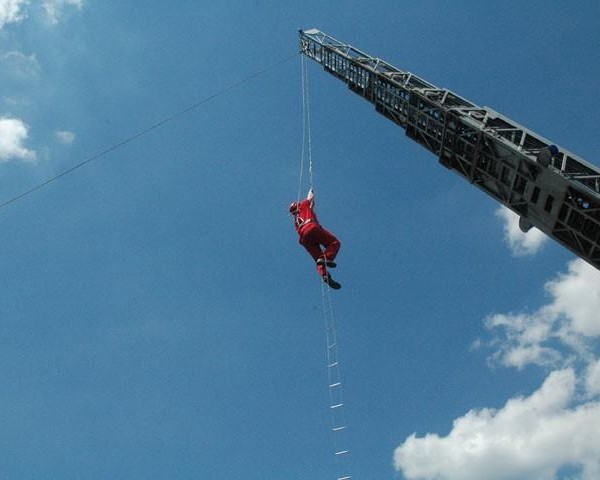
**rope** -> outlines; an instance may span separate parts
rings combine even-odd
[[[263,74],[288,61],[299,54],[294,52],[294,54],[283,58],[271,65],[255,72],[227,86],[213,94],[193,104],[126,138],[108,147],[96,154],[46,180],[23,192],[1,203],[0,204],[0,210],[11,204],[20,200],[92,162],[155,130],[197,109],[210,101]]]
[[[306,93],[306,107],[307,129],[308,154],[309,162],[309,166],[310,188],[313,189],[313,174],[312,151],[311,122],[310,107],[310,97],[308,69],[308,63],[303,55],[302,57],[305,64]]]
[[[299,181],[297,199],[299,203],[302,193],[302,188],[305,162],[308,161],[309,183],[309,188],[313,189],[313,174],[312,151],[312,147],[310,109],[310,103],[308,69],[308,64],[303,54],[301,58],[301,63],[302,73],[301,77],[302,83],[302,143]]]
[[[307,125],[306,116],[306,95],[305,91],[306,87],[305,83],[305,63],[304,56],[301,56],[301,77],[302,99],[302,133],[301,150],[300,167],[298,188],[297,197],[296,199],[298,203],[300,200],[303,178],[304,167],[306,152],[305,154],[306,140],[306,123]]]
[[[334,312],[331,297],[331,291],[328,285],[320,280],[321,288],[326,339],[326,361],[331,420],[331,427],[333,451],[338,472],[348,472],[349,452],[346,439],[347,433],[340,363]],[[303,178],[305,163],[308,163],[309,183],[312,190],[314,179],[312,156],[311,121],[310,112],[310,95],[307,63],[304,56],[302,56],[302,143],[298,192],[298,202],[302,192]],[[337,476],[337,480],[351,480],[351,476],[345,473]]]

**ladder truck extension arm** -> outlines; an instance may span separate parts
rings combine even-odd
[[[316,29],[300,30],[300,50],[302,54],[322,65],[326,71],[346,83],[350,89],[373,104],[378,112],[404,129],[407,136],[438,156],[440,163],[461,176],[519,215],[521,229],[527,232],[533,225],[600,271],[600,169],[561,147],[556,154],[552,142],[487,107],[481,107],[444,88],[440,88],[411,73],[400,70],[347,44],[343,43]]]

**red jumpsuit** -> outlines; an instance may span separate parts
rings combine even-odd
[[[297,207],[291,212],[294,216],[295,227],[299,235],[299,242],[309,253],[316,262],[320,259],[330,262],[333,262],[337,255],[340,248],[341,244],[335,235],[322,227],[319,223],[316,215],[313,209],[314,205],[314,197],[312,191],[309,191],[308,198],[294,205]],[[323,263],[317,263],[317,270],[320,276],[327,276],[326,264]]]

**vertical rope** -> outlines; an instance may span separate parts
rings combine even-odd
[[[298,189],[297,197],[297,201],[301,200],[300,199],[303,179],[304,165],[305,161],[306,134],[306,96],[305,65],[305,61],[304,56],[301,56],[301,70],[302,106],[302,143],[301,150],[300,169]]]
[[[302,188],[305,163],[308,162],[309,184],[309,188],[313,189],[313,174],[312,151],[312,141],[310,111],[310,98],[308,72],[308,63],[303,55],[301,57],[301,65],[302,73],[301,77],[302,85],[302,142],[300,168],[299,183],[298,188],[297,201],[299,201],[302,195]]]
[[[305,62],[304,75],[305,80],[306,102],[307,135],[308,148],[309,170],[309,178],[310,188],[312,189],[314,184],[313,181],[313,174],[312,151],[311,119],[310,100],[309,78],[308,71],[308,62],[304,60],[304,54],[302,57]]]
[[[345,415],[341,373],[335,318],[331,298],[331,292],[328,285],[320,280],[323,306],[326,340],[326,350],[327,376],[330,406],[333,451],[335,458],[338,473],[337,480],[352,480],[351,476],[346,473],[349,469],[349,451],[347,443],[347,428]],[[308,64],[303,54],[301,63],[302,71],[302,143],[300,169],[300,175],[297,198],[299,202],[301,196],[305,163],[308,163],[309,185],[312,190],[314,183],[312,152],[312,143],[310,105],[310,96],[308,74]]]

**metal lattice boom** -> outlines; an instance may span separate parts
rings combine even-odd
[[[441,164],[457,173],[519,215],[521,228],[525,231],[534,226],[559,242],[581,258],[600,270],[600,169],[562,148],[553,156],[548,153],[552,142],[487,107],[481,107],[446,89],[439,88],[411,73],[402,71],[379,59],[370,56],[315,29],[300,31],[300,49],[303,54],[322,65],[326,71],[346,83],[351,90],[375,105],[375,110],[406,130],[407,136],[437,155]]]

